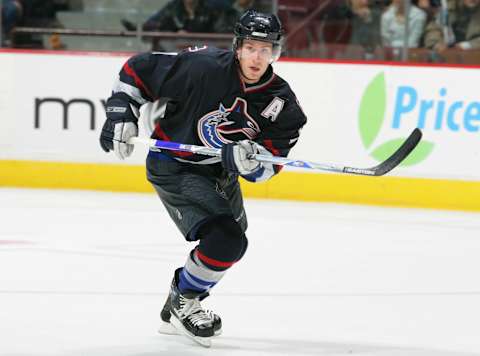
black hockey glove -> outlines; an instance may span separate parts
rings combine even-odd
[[[122,160],[131,155],[135,146],[126,143],[131,137],[138,136],[138,109],[126,101],[119,98],[114,97],[107,100],[106,111],[107,120],[104,123],[100,137],[100,144],[103,150],[106,152],[113,150],[117,157]]]
[[[222,157],[222,165],[225,170],[242,175],[247,175],[255,172],[262,167],[259,161],[248,159],[248,155],[259,153],[264,150],[267,151],[261,145],[249,140],[244,140],[237,142],[229,143],[222,146],[221,159]],[[263,150],[259,149],[263,148]]]

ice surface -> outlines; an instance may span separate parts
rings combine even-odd
[[[223,318],[224,334],[214,341],[211,349],[205,349],[181,337],[156,334],[160,310],[166,296],[174,268],[183,264],[187,253],[193,246],[183,240],[155,195],[75,191],[0,189],[0,355],[87,355],[91,356],[130,355],[140,356],[253,355],[323,355],[424,356],[480,355],[480,214],[311,203],[247,200],[249,249],[243,260],[233,267],[205,302]]]

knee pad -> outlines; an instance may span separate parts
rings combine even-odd
[[[244,237],[243,242],[243,246],[241,251],[237,260],[238,261],[243,257],[248,247],[248,240],[246,236],[244,235],[243,235]]]
[[[248,241],[239,224],[234,220],[233,216],[224,215],[220,215],[209,220],[199,228],[197,233],[200,242],[196,249],[196,253],[199,260],[209,268],[219,271],[227,269],[242,258],[248,246]]]

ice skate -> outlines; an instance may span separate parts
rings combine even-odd
[[[165,334],[171,334],[178,333],[184,335],[205,347],[211,347],[211,338],[221,334],[221,320],[219,316],[201,307],[200,301],[207,297],[208,293],[201,293],[190,292],[181,294],[177,286],[180,269],[178,269],[172,282],[170,293],[164,306],[161,312],[162,324],[158,332]]]
[[[158,330],[159,334],[174,335],[180,335],[176,328],[172,325],[170,321],[171,317],[170,306],[170,295],[169,295],[164,305],[160,315],[162,322]],[[214,328],[214,337],[220,336],[222,333],[222,322],[219,316],[211,311],[212,310],[205,309],[206,314],[210,315],[211,318],[213,318]]]

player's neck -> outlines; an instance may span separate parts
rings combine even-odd
[[[261,78],[257,79],[259,80],[250,79],[243,75],[243,73],[240,73],[241,79],[244,83],[247,86],[256,84],[260,82]]]
[[[239,76],[241,80],[244,84],[246,86],[252,86],[260,84],[264,82],[270,78],[272,73],[269,67],[267,70],[263,73],[261,77],[257,79],[252,79],[247,77],[239,67]]]

